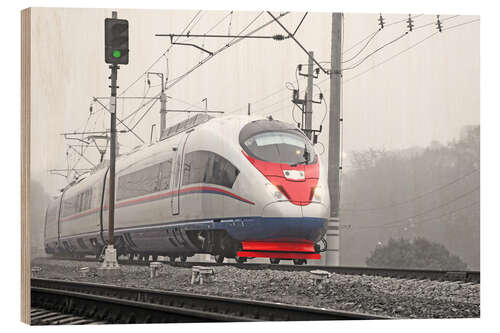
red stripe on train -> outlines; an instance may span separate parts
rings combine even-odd
[[[115,204],[115,207],[118,208],[131,204],[149,201],[166,197],[176,194],[177,192],[182,193],[197,191],[209,191],[220,192],[247,203],[254,205],[255,203],[239,196],[231,192],[221,189],[215,187],[205,186],[194,186],[196,187],[185,188],[178,191],[176,190],[163,193],[156,194],[141,198],[126,201],[122,201]],[[64,222],[98,212],[101,207],[75,214],[61,219],[62,222]],[[102,208],[106,211],[109,207],[109,205],[106,205]]]

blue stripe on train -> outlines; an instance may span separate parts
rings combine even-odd
[[[230,236],[237,240],[251,240],[287,238],[290,239],[297,238],[315,241],[319,241],[326,231],[327,223],[327,219],[323,218],[303,217],[242,217],[240,218],[230,218],[203,220],[173,222],[169,223],[131,228],[117,228],[115,232],[128,232],[132,233],[157,229],[169,229],[178,228],[183,231],[192,230],[226,230]]]

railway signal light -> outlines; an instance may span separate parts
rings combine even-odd
[[[127,20],[111,18],[105,18],[105,62],[109,64],[129,64],[129,25]]]

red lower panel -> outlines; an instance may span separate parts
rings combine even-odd
[[[269,258],[295,259],[321,259],[321,255],[318,253],[294,253],[286,252],[282,253],[278,252],[270,252],[250,251],[240,251],[236,253],[240,257],[249,257],[254,258],[258,257]]]
[[[295,252],[315,252],[314,243],[310,242],[277,242],[255,241],[254,242],[248,241],[242,243],[243,250],[264,251],[272,251]]]

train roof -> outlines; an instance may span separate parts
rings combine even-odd
[[[187,119],[176,124],[166,128],[163,133],[161,133],[160,141],[176,135],[189,129],[204,123],[211,119],[215,118],[214,117],[204,113],[199,113],[194,116]]]

